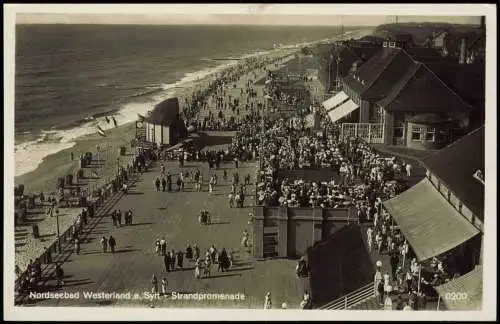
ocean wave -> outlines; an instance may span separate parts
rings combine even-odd
[[[147,84],[140,87],[133,87],[129,90],[141,90],[137,94],[131,95],[130,98],[144,97],[152,95],[146,102],[130,102],[123,104],[116,110],[98,113],[84,118],[77,122],[78,126],[68,129],[58,129],[54,126],[49,130],[42,131],[40,135],[36,140],[24,142],[15,145],[16,171],[15,169],[16,177],[35,170],[43,161],[48,156],[70,148],[76,144],[76,140],[81,137],[97,133],[97,125],[105,131],[114,128],[111,117],[114,117],[118,124],[121,125],[135,121],[138,113],[144,115],[149,111],[153,109],[155,105],[169,97],[175,96],[178,90],[192,87],[202,80],[212,75],[215,75],[228,68],[237,64],[239,60],[254,57],[256,57],[279,51],[279,49],[271,49],[269,50],[258,50],[254,52],[244,54],[232,60],[224,60],[223,63],[213,67],[208,67],[197,71],[186,73],[181,79],[174,83],[156,84]],[[96,87],[107,87],[120,88],[119,85],[110,84],[105,82],[96,83]],[[107,115],[110,119],[110,122],[106,122],[105,118]]]

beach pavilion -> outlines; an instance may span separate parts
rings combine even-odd
[[[159,147],[164,146],[175,145],[187,135],[187,130],[183,120],[182,119],[179,114],[179,104],[178,99],[176,97],[167,99],[156,105],[154,109],[144,122],[144,126],[146,130],[146,142],[156,143]]]

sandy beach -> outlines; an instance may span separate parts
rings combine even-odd
[[[34,171],[15,177],[15,185],[24,184],[25,188],[25,193],[38,193],[42,191],[45,193],[55,192],[57,179],[68,174],[75,174],[79,167],[78,155],[89,152],[97,153],[97,146],[100,146],[101,152],[100,160],[104,160],[97,171],[100,179],[86,179],[86,184],[91,189],[96,186],[104,184],[106,180],[113,176],[117,168],[117,158],[119,158],[119,148],[124,145],[130,155],[130,142],[135,136],[135,123],[131,122],[106,131],[106,137],[102,137],[96,133],[79,138],[73,147],[48,156],[44,160]],[[204,89],[208,83],[214,79],[215,75],[211,75],[199,80],[189,87],[181,88],[176,91],[176,95],[182,103],[184,97],[190,96],[197,89]],[[282,54],[279,51],[261,56],[264,57],[275,57]],[[71,160],[71,151],[74,155],[74,161]],[[293,50],[286,50],[287,56]],[[87,169],[86,173],[91,173]],[[182,111],[182,104],[180,108]]]
[[[102,186],[109,182],[111,178],[115,176],[118,166],[127,167],[136,153],[130,144],[135,137],[135,122],[131,122],[105,131],[107,136],[103,137],[96,133],[80,137],[73,147],[48,156],[43,161],[34,171],[15,177],[15,185],[23,184],[25,188],[25,194],[54,193],[56,189],[57,177],[64,177],[68,174],[75,174],[79,168],[79,155],[89,151],[95,156],[99,148],[98,162],[94,161],[91,168],[84,168],[85,178],[79,181],[80,186],[89,192]],[[240,84],[235,88],[230,88],[229,92],[234,98],[239,97],[243,103],[246,98],[247,94],[240,95],[239,91],[250,79],[256,82],[265,77],[266,69],[261,68],[248,71],[240,77],[236,84]],[[216,78],[218,73],[200,79],[189,86],[177,89],[175,94],[181,103],[186,98],[190,98],[193,92],[206,88],[208,84]],[[16,262],[23,269],[29,259],[34,259],[43,251],[39,249],[32,249],[28,247],[36,245],[37,240],[30,238],[26,248],[16,254]],[[299,51],[299,48],[277,50],[260,56],[262,58],[271,58],[282,57],[278,62],[278,69],[294,58],[293,53]],[[52,219],[44,219],[38,222],[43,235],[50,236],[42,245],[49,245],[56,239],[54,235],[55,225]],[[199,119],[207,116],[209,110],[214,110],[214,104],[210,100],[208,109],[200,110],[197,115]],[[62,224],[64,228],[71,226],[78,214],[68,211],[72,216]],[[18,226],[15,230],[24,232],[28,231],[27,226]],[[262,86],[257,86],[258,96],[263,97]],[[120,155],[121,146],[128,148],[124,156]],[[276,68],[275,64],[266,67],[272,70]],[[73,152],[73,161],[70,157]],[[230,111],[226,113],[233,115]]]

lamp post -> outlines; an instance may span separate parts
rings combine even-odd
[[[60,199],[58,195],[56,199],[57,201],[56,205],[55,203],[51,211],[51,218],[53,215],[54,209],[57,208],[56,212],[55,210],[56,216],[56,220],[57,234],[58,252],[61,253],[62,253],[61,247],[60,236],[59,214],[59,201]]]

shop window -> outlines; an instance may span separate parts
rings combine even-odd
[[[436,129],[434,128],[427,128],[425,135],[425,141],[430,142],[434,142],[435,140]]]
[[[412,141],[420,141],[422,140],[421,136],[421,132],[423,130],[419,127],[412,127]]]

